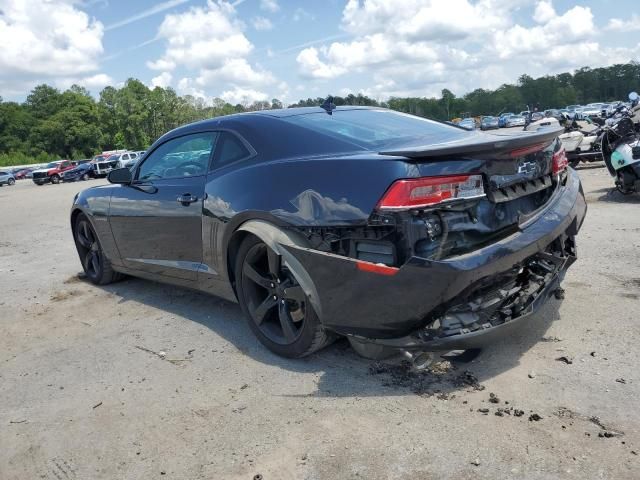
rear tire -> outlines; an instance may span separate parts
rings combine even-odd
[[[88,218],[84,214],[80,214],[77,218],[74,227],[74,239],[83,269],[88,279],[93,283],[97,285],[105,285],[119,280],[123,278],[123,274],[115,271],[112,267],[110,262],[105,256],[96,233]]]
[[[8,185],[11,186],[13,186],[15,184],[15,180],[12,178],[11,177],[8,181]]]
[[[261,343],[277,355],[290,358],[300,358],[319,350],[329,344],[335,337],[325,330],[298,282],[296,273],[292,267],[281,261],[279,256],[259,238],[251,236],[243,241],[236,257],[235,267],[236,289],[241,308],[247,319],[250,327]]]
[[[56,174],[51,176],[51,183],[54,184],[59,184],[60,182],[60,177]]]
[[[86,173],[82,175],[81,179],[84,181],[90,180],[89,179],[89,175]]]

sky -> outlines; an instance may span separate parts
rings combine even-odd
[[[105,85],[121,85],[132,76],[151,86],[173,87],[180,95],[190,94],[208,101],[218,97],[233,104],[278,98],[286,104],[305,98],[362,93],[382,101],[392,96],[439,96],[443,87],[461,95],[477,88],[496,88],[505,83],[514,83],[523,72],[534,77],[568,71],[585,66],[598,67],[640,59],[640,0],[383,0],[0,0],[0,97],[21,102],[35,85],[45,83],[64,89],[75,83],[84,86],[96,96]]]

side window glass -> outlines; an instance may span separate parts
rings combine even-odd
[[[216,148],[214,156],[214,168],[218,168],[250,156],[251,153],[239,138],[234,134],[227,132],[221,132]]]
[[[142,181],[147,181],[166,178],[179,178],[202,175],[206,174],[209,164],[210,155],[219,134],[215,132],[204,132],[202,133],[188,135],[170,140],[161,145],[145,158],[138,171],[137,180]]]

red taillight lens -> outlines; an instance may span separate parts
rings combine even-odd
[[[568,159],[564,148],[561,149],[554,153],[552,159],[552,170],[554,175],[559,173],[563,171],[567,168],[568,164]]]
[[[483,183],[481,175],[459,175],[455,176],[425,177],[419,178],[398,180],[392,184],[378,204],[377,209],[403,209],[424,207],[458,199],[478,198],[485,195]]]

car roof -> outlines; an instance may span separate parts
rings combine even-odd
[[[176,130],[186,129],[194,126],[201,127],[214,126],[218,127],[227,122],[233,122],[250,123],[251,118],[257,116],[264,117],[285,118],[295,116],[322,113],[328,113],[319,106],[317,107],[301,107],[266,110],[255,111],[239,113],[221,116],[203,120],[178,127]],[[363,110],[389,110],[379,107],[355,106],[338,106],[333,111]]]
[[[238,134],[251,144],[253,148],[264,155],[273,156],[279,155],[281,159],[289,156],[325,154],[331,152],[360,151],[365,150],[365,146],[359,146],[345,139],[338,139],[325,132],[319,131],[285,122],[285,118],[307,115],[328,115],[326,111],[319,107],[299,107],[295,108],[268,110],[240,113],[216,117],[184,125],[166,133],[154,142],[150,149],[154,149],[156,145],[173,138],[206,130],[229,130]],[[275,147],[272,143],[272,135],[289,135],[293,127],[301,136],[294,142],[284,142]],[[338,106],[333,112],[356,110],[384,111],[388,112],[393,110],[377,107],[355,106]],[[332,142],[326,142],[327,138],[332,138]]]

